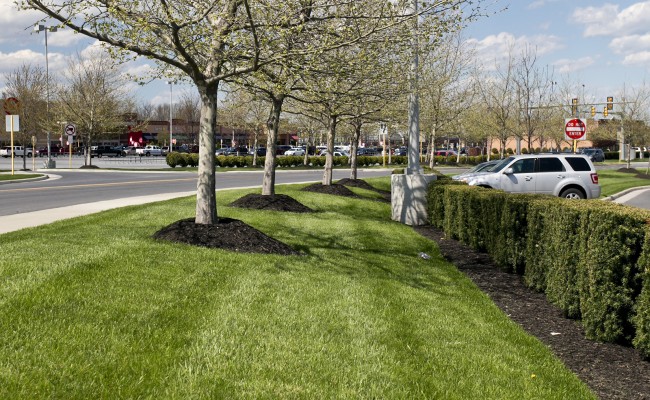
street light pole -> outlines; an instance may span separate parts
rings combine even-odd
[[[44,25],[36,24],[34,27],[34,32],[38,33],[43,31],[45,36],[46,81],[46,107],[47,135],[47,168],[53,168],[55,164],[52,159],[51,154],[51,140],[49,127],[50,121],[50,116],[49,105],[50,101],[49,80],[49,68],[48,45],[48,31],[53,32],[57,31],[57,26],[51,26],[47,27]]]
[[[173,86],[174,82],[172,81],[167,81],[167,85],[168,83],[170,87],[170,100],[169,121],[169,127],[170,131],[169,136],[169,151],[171,154],[173,147],[173,114],[173,109],[172,105],[173,95]]]
[[[411,69],[408,117],[409,133],[408,164],[405,174],[420,174],[419,145],[419,110],[418,87],[418,49],[419,45],[418,38],[418,0],[413,0],[412,6],[414,21],[413,43],[412,48],[413,54],[411,62]]]

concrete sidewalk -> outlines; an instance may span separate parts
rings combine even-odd
[[[18,214],[0,217],[0,234],[19,230],[24,228],[33,227],[50,223],[61,220],[67,219],[131,205],[138,205],[194,195],[196,197],[196,191],[182,192],[136,197],[90,203]]]

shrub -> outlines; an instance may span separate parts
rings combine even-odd
[[[528,204],[537,195],[520,194],[522,195],[502,193],[502,197],[498,200],[502,200],[501,217],[500,221],[496,221],[496,226],[499,227],[499,232],[494,232],[496,242],[492,246],[488,248],[488,251],[498,266],[505,271],[523,273],[524,267],[527,231],[527,218]]]
[[[175,168],[179,163],[179,157],[181,157],[181,153],[175,152],[171,152],[166,155],[166,162],[171,168]]]
[[[197,167],[199,163],[199,154],[193,153],[191,153],[186,155],[190,157],[187,157],[187,165],[188,165],[192,167]]]
[[[188,159],[187,158],[187,153],[179,153],[179,158],[178,156],[177,164],[182,167],[186,167]]]
[[[650,359],[650,227],[646,227],[645,238],[639,263],[640,275],[642,290],[636,302],[636,307],[633,321],[636,333],[633,343],[635,348],[637,348],[646,358]]]
[[[580,293],[580,307],[583,323],[587,337],[608,342],[630,342],[632,331],[631,319],[634,300],[640,291],[640,277],[637,262],[640,256],[645,230],[646,221],[650,219],[648,213],[614,204],[601,204],[600,207],[593,207],[587,218],[583,219],[580,227],[582,234],[587,236],[582,242],[581,255],[578,267],[578,281]]]
[[[492,154],[498,155],[499,153],[499,152],[496,148],[492,148],[491,151]]]

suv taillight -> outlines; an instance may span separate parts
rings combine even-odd
[[[597,173],[591,173],[591,179],[593,184],[598,184],[598,177]]]

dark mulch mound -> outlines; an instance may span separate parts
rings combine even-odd
[[[444,233],[429,226],[415,228],[417,232],[438,243],[443,256],[458,267],[514,321],[549,347],[559,359],[581,379],[602,399],[650,399],[650,362],[644,360],[638,352],[632,348],[612,344],[600,343],[586,339],[582,328],[578,322],[564,318],[561,311],[546,300],[545,296],[526,287],[520,275],[502,272],[494,265],[486,254],[477,252],[457,241],[444,238]]]
[[[337,184],[347,186],[351,186],[373,191],[381,194],[385,200],[391,201],[391,192],[379,189],[374,187],[365,181],[361,179],[355,179],[345,178],[338,181],[337,180]]]
[[[289,246],[263,233],[239,220],[227,218],[218,218],[218,222],[212,225],[198,224],[192,218],[178,221],[154,233],[153,238],[203,247],[223,249],[238,252],[289,255],[296,255],[301,254]]]
[[[322,185],[321,183],[317,183],[305,187],[301,190],[312,192],[327,194],[349,197],[359,198],[359,196],[343,185],[334,183],[330,185]]]
[[[262,210],[284,211],[300,213],[305,213],[314,212],[313,210],[289,196],[280,194],[268,195],[255,194],[251,193],[240,198],[231,203],[230,206],[242,208]]]
[[[635,175],[636,177],[644,179],[650,179],[650,175],[648,174],[643,173],[638,170],[634,168],[621,168],[617,170],[619,172],[630,173]]]

